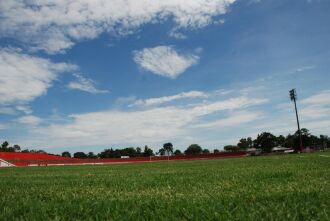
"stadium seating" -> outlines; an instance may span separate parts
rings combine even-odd
[[[18,166],[37,166],[60,165],[69,165],[92,164],[105,164],[128,163],[153,162],[171,160],[189,160],[208,159],[246,156],[246,152],[223,152],[211,154],[195,155],[190,155],[168,156],[170,157],[164,156],[140,157],[128,158],[118,158],[96,159],[81,159],[66,157],[55,155],[43,153],[31,153],[9,152],[0,152],[0,159],[1,159],[13,165]]]

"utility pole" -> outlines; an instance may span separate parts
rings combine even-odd
[[[300,145],[299,150],[302,151],[303,149],[303,145],[302,140],[300,127],[298,114],[297,107],[296,103],[297,97],[296,89],[293,89],[289,91],[291,101],[293,101],[294,102],[296,117],[297,122],[298,130]]]

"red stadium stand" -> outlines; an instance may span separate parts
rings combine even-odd
[[[190,160],[213,159],[220,158],[237,157],[241,157],[246,156],[246,152],[223,152],[211,154],[197,155],[190,155],[168,156],[170,157],[164,156],[140,157],[128,158],[118,158],[96,159],[81,159],[65,157],[43,153],[27,153],[5,152],[0,152],[0,159],[12,165],[17,166],[37,166],[60,165],[72,165],[95,164],[108,164],[129,163],[150,162],[165,161]]]

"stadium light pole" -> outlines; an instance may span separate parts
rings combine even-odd
[[[303,145],[302,140],[300,127],[298,114],[297,107],[296,103],[297,97],[296,89],[293,89],[289,91],[291,101],[295,102],[294,103],[296,116],[298,131],[299,136],[300,148],[299,146],[301,152],[303,149]]]

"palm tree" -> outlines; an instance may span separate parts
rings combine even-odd
[[[163,145],[163,149],[167,152],[168,159],[169,161],[169,157],[170,153],[173,153],[173,147],[172,143],[166,143]]]

